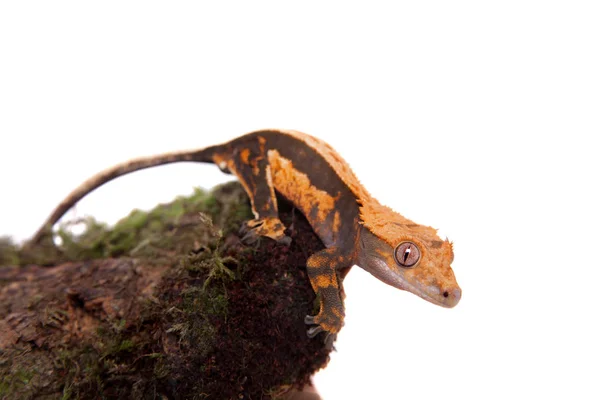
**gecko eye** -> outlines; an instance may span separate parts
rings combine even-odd
[[[420,252],[418,248],[414,243],[410,242],[403,242],[398,245],[395,250],[394,256],[396,261],[400,266],[405,267],[411,267],[417,264],[420,258]]]

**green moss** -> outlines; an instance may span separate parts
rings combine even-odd
[[[231,268],[236,266],[240,263],[234,257],[228,256],[222,256],[221,248],[223,239],[223,232],[214,226],[211,218],[205,214],[199,214],[200,221],[207,230],[208,235],[209,245],[199,249],[193,254],[183,259],[182,264],[184,268],[191,272],[203,272],[208,274],[204,282],[205,287],[214,280],[225,282],[229,280],[236,279],[237,275]]]
[[[30,382],[34,375],[33,372],[25,369],[18,368],[14,371],[12,371],[10,375],[4,376],[0,382],[0,397],[6,396],[15,391],[22,389],[27,386]]]
[[[35,357],[31,357],[30,351],[24,346],[16,346],[3,349],[0,353],[0,398],[32,399],[38,387],[43,385],[43,381],[48,379],[48,359],[43,355]]]
[[[181,301],[178,308],[172,307],[165,313],[171,321],[168,325],[167,332],[176,335],[179,345],[183,348],[193,348],[193,352],[200,358],[204,357],[211,351],[216,340],[217,331],[212,322],[213,319],[225,320],[228,312],[228,299],[222,286],[210,287],[202,286],[191,286],[181,292]]]
[[[105,255],[105,239],[109,231],[108,226],[95,220],[94,218],[90,217],[81,221],[85,226],[84,232],[80,235],[75,235],[68,230],[68,224],[61,225],[57,233],[61,243],[59,249],[63,256],[67,260],[77,260],[101,258]]]
[[[19,259],[18,246],[14,243],[10,237],[2,236],[4,237],[0,237],[0,266],[5,265],[19,265]]]
[[[156,378],[156,379],[160,380],[164,379],[168,377],[171,371],[168,362],[166,362],[163,358],[159,358],[154,365],[153,372],[153,373]]]
[[[121,341],[117,347],[116,346],[115,353],[117,353],[131,351],[134,347],[134,343],[133,341],[129,339],[124,339],[126,340]]]
[[[69,228],[72,223],[61,224],[57,233],[61,245],[55,246],[49,238],[32,249],[20,249],[8,238],[0,238],[0,265],[36,264],[45,265],[68,261],[77,261],[124,256],[133,256],[156,262],[161,262],[170,257],[173,251],[184,253],[194,250],[193,243],[199,233],[193,219],[203,213],[215,220],[225,234],[237,228],[241,222],[251,217],[251,213],[248,201],[237,183],[228,183],[217,187],[210,192],[196,188],[190,196],[177,198],[170,203],[159,205],[149,211],[135,210],[111,227],[90,217],[77,221],[85,226],[82,234],[74,234]]]
[[[81,398],[88,398],[90,393],[100,393],[105,390],[105,378],[118,371],[125,373],[132,368],[127,367],[125,361],[136,348],[136,343],[121,326],[124,322],[119,322],[107,328],[104,324],[98,329],[96,339],[91,343],[82,343],[78,346],[70,345],[68,349],[64,349],[57,352],[54,362],[56,370],[60,376],[64,376],[62,383],[62,399]]]
[[[206,319],[211,316],[226,317],[227,313],[228,298],[222,287],[211,288],[194,286],[187,289],[182,292],[183,297],[182,306],[184,313],[198,315]]]

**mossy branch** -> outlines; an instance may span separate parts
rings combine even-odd
[[[287,226],[293,226],[291,247],[264,240],[256,247],[243,246],[237,235],[240,224],[251,217],[248,200],[239,183],[229,183],[209,192],[200,190],[147,212],[136,210],[111,228],[90,218],[83,220],[86,230],[80,235],[74,235],[67,225],[61,226],[56,234],[59,246],[49,240],[35,248],[21,249],[5,237],[0,241],[0,285],[0,398],[15,399],[170,398],[247,399],[285,397],[294,389],[308,383],[311,375],[326,364],[329,355],[321,340],[308,340],[302,318],[312,310],[314,298],[305,270],[306,255],[322,249],[322,245],[300,213],[292,213],[291,205],[280,198],[280,216]]]

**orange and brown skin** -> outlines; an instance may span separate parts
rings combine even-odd
[[[55,210],[30,242],[38,242],[68,209],[89,192],[116,177],[145,168],[176,162],[212,162],[225,172],[234,174],[239,179],[250,199],[255,219],[247,222],[243,230],[245,242],[251,242],[263,236],[288,245],[291,239],[285,235],[285,227],[279,219],[275,192],[277,191],[295,205],[305,216],[327,248],[308,258],[307,269],[311,284],[320,301],[320,312],[315,316],[307,316],[305,322],[309,325],[308,334],[312,337],[324,331],[329,338],[334,337],[343,325],[344,314],[342,281],[351,266],[358,265],[384,282],[400,289],[409,291],[437,305],[452,307],[460,301],[461,293],[450,265],[453,259],[452,243],[440,239],[433,228],[416,224],[375,200],[360,183],[346,162],[325,142],[304,133],[280,130],[265,130],[250,133],[223,144],[199,150],[171,153],[128,161],[102,172],[88,180],[69,195]],[[398,244],[409,242],[418,249],[420,256],[417,263],[409,268],[401,266],[394,255]]]

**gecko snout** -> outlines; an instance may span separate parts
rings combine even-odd
[[[460,288],[459,287],[455,287],[455,288],[445,290],[442,294],[443,298],[444,305],[447,307],[453,307],[457,305],[461,298],[462,292]]]

